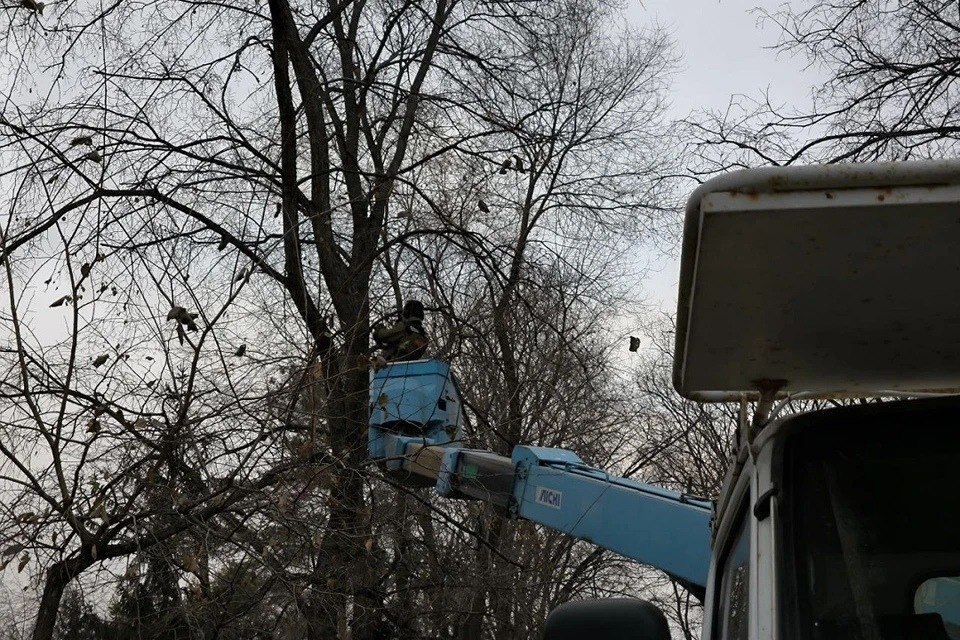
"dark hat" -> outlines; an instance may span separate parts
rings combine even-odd
[[[423,304],[416,300],[409,300],[403,305],[402,316],[405,319],[411,319],[424,320],[424,308]]]

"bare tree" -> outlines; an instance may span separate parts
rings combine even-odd
[[[776,11],[760,13],[762,19],[779,27],[782,35],[775,49],[783,55],[805,56],[811,66],[826,75],[825,83],[811,89],[811,106],[781,106],[772,99],[736,99],[725,112],[705,113],[691,120],[706,166],[697,168],[709,172],[735,166],[763,164],[788,164],[808,160],[851,161],[955,156],[960,124],[960,113],[957,106],[960,18],[955,3],[944,0],[842,0],[826,2],[816,0],[785,5]]]
[[[399,222],[404,229],[449,228],[458,231],[456,240],[414,235],[385,258],[390,273],[400,274],[397,290],[416,291],[433,302],[437,346],[470,385],[464,390],[473,421],[471,443],[503,453],[520,443],[572,447],[593,462],[606,464],[626,435],[622,430],[622,396],[616,395],[610,339],[603,327],[617,311],[630,306],[618,281],[627,252],[640,238],[660,231],[665,155],[658,150],[662,83],[671,62],[661,33],[604,34],[609,14],[588,3],[556,3],[540,22],[532,21],[501,48],[513,47],[521,66],[492,84],[472,83],[468,100],[486,120],[498,122],[504,133],[464,142],[465,153],[421,174],[416,187],[429,192],[431,207],[420,211],[411,205]],[[447,579],[458,585],[457,610],[467,611],[450,632],[460,638],[536,636],[549,608],[588,590],[609,569],[608,580],[615,583],[620,560],[523,523],[512,524],[488,509],[467,508],[461,513],[482,541],[441,539],[444,547],[468,545],[471,561]]]
[[[239,597],[240,612],[256,612],[309,637],[373,638],[424,622],[410,619],[408,602],[428,603],[430,628],[475,638],[487,603],[492,634],[502,638],[533,633],[547,607],[590,585],[603,555],[468,506],[442,514],[421,494],[407,492],[387,518],[382,506],[396,490],[373,485],[364,459],[370,318],[385,315],[403,295],[418,292],[434,302],[439,354],[453,357],[475,383],[469,391],[477,443],[503,450],[515,443],[575,444],[600,462],[603,437],[617,433],[608,339],[599,326],[623,298],[611,283],[619,258],[641,235],[658,232],[664,185],[659,119],[670,56],[661,32],[628,33],[615,27],[617,14],[600,2],[332,2],[317,7],[273,0],[265,7],[158,0],[142,7],[24,3],[5,13],[3,36],[13,52],[1,120],[6,219],[0,238],[0,257],[8,289],[3,314],[1,474],[12,489],[0,515],[4,557],[32,572],[43,592],[33,637],[50,638],[63,590],[86,571],[116,572],[115,582],[135,596],[150,577],[179,593],[167,606],[200,627],[196,612]],[[467,623],[442,608],[456,554],[466,548],[484,582],[463,587]],[[534,551],[545,538],[566,582],[553,578],[530,607],[499,585],[522,566],[525,584],[544,584],[551,567]],[[251,577],[234,590],[222,585],[238,574]],[[452,539],[449,566],[435,558]]]

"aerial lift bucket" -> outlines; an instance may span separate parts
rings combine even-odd
[[[451,446],[462,446],[464,435],[464,421],[461,397],[449,364],[438,360],[423,360],[394,362],[374,373],[370,387],[370,417],[368,435],[368,457],[381,462],[388,474],[399,476],[407,484],[419,484],[432,487],[434,482],[403,470],[409,456],[409,445],[421,445],[424,449]],[[440,457],[434,456],[437,465]]]

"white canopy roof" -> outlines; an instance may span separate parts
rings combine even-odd
[[[768,387],[783,393],[805,392],[822,396],[875,395],[879,392],[943,392],[960,390],[960,161],[925,161],[749,169],[721,176],[702,184],[688,200],[684,233],[673,384],[684,397],[708,401],[732,400]]]

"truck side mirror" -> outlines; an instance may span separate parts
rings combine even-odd
[[[623,598],[611,598],[568,602],[555,608],[549,615],[545,623],[544,640],[598,640],[626,638],[634,638],[638,640],[670,640],[670,633],[666,617],[656,606],[649,602],[637,599]]]

